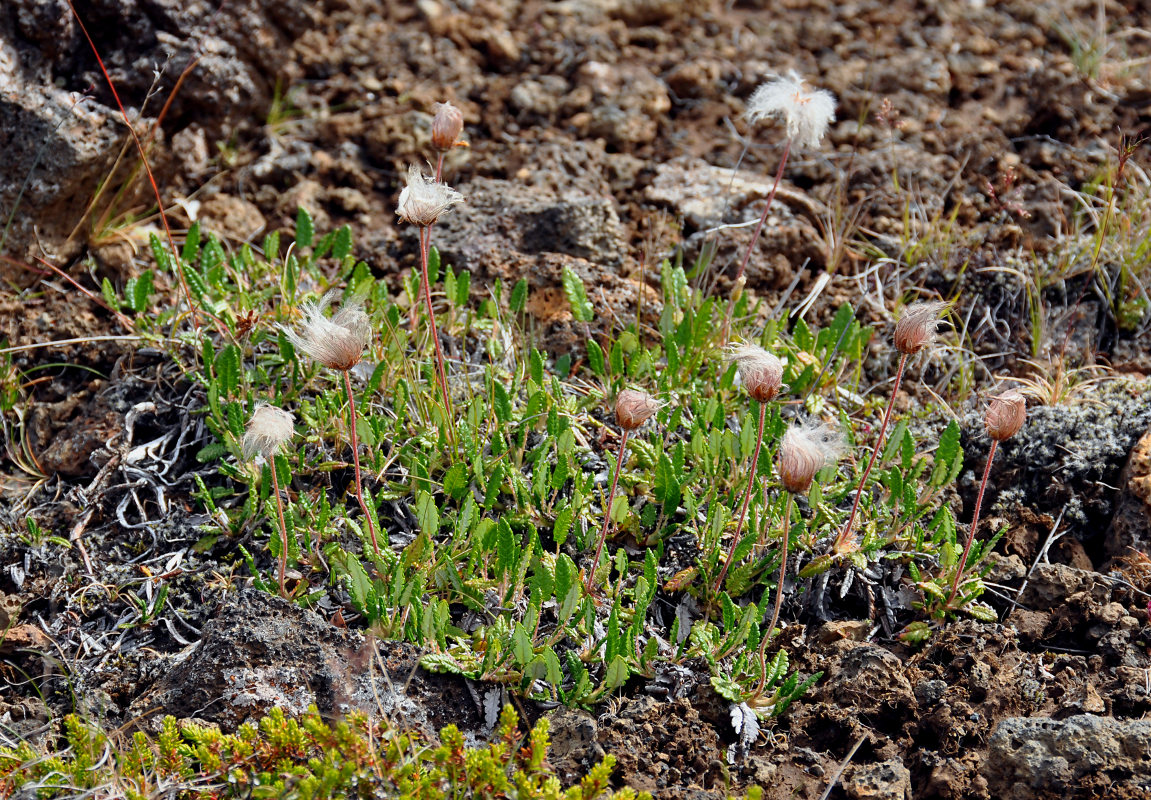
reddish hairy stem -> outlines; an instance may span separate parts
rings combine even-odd
[[[363,497],[361,481],[361,471],[358,453],[358,438],[356,430],[356,424],[357,418],[349,371],[342,371],[349,404],[350,430],[355,476],[355,493],[369,529],[371,541],[376,557],[381,557],[373,521]]]
[[[790,530],[790,518],[792,510],[794,496],[789,491],[787,499],[783,523],[781,561],[780,571],[773,614],[769,625],[764,629],[758,655],[761,672],[761,678],[753,697],[761,697],[766,687],[766,649],[768,641],[771,637],[779,618],[782,602],[784,581],[786,573]]]
[[[604,515],[604,520],[594,557],[586,581],[586,588],[590,594],[593,590],[592,583],[598,567],[598,563],[604,546],[609,528],[611,512],[622,466],[623,459],[629,432],[625,427],[620,443],[615,472],[605,508]]]
[[[286,598],[285,577],[288,546],[288,535],[286,529],[285,514],[281,498],[275,461],[275,456],[273,455],[270,464],[274,491],[277,507],[281,538],[281,551],[279,559],[279,587],[281,596]]]
[[[791,145],[791,138],[785,142],[783,154],[762,214],[754,231],[753,236],[746,250],[735,279],[735,283],[737,286],[744,274],[752,253],[760,235],[779,185],[788,159]],[[734,310],[735,297],[733,293],[730,300],[724,323],[722,340],[726,343],[730,329],[731,318]]]
[[[889,424],[895,400],[903,375],[908,357],[907,353],[902,353],[900,359],[890,398],[881,425],[877,442],[857,488],[857,492],[847,524],[837,537],[833,545],[833,552],[838,553],[843,551],[845,545],[851,534],[859,507],[866,482],[879,454],[882,450],[884,437]]]
[[[759,407],[758,432],[756,445],[751,465],[747,488],[742,503],[736,530],[733,540],[723,567],[713,587],[713,591],[716,595],[721,589],[734,553],[737,548],[745,519],[750,497],[757,473],[758,459],[761,448],[765,423],[766,404],[760,402]]]
[[[996,440],[992,440],[975,505],[973,517],[966,543],[957,570],[947,602],[947,607],[951,606],[956,596],[965,568],[967,559],[972,546],[980,517],[981,506],[991,467],[998,443]]]
[[[431,335],[435,349],[438,375],[444,407],[444,411],[447,418],[453,443],[455,443],[454,414],[447,388],[443,354],[438,336],[438,331],[433,309],[428,272],[428,265],[430,245],[430,227],[421,227],[420,232],[421,256],[424,294],[429,320]]]
[[[194,327],[198,333],[200,327],[197,313],[199,309],[192,296],[185,280],[179,252],[163,209],[162,199],[142,142],[131,123],[113,82],[93,41],[74,6],[72,0],[66,0],[75,19],[90,47],[140,155],[141,160],[157,201],[158,211],[172,252],[175,259],[174,263],[183,293],[190,309]],[[213,315],[209,313],[222,335],[226,332],[222,322]]]

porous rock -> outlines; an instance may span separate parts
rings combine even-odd
[[[861,714],[880,715],[883,711],[901,714],[917,706],[913,690],[904,672],[902,661],[892,653],[872,644],[861,644],[849,650],[829,672],[826,691],[840,705],[854,707]]]
[[[122,162],[119,174],[109,174],[127,134],[115,97],[72,11],[60,0],[10,0],[0,12],[0,148],[7,168],[0,172],[0,222],[17,210],[2,250],[27,261],[42,254],[59,263],[75,255],[88,236],[83,214],[102,183],[115,187],[133,174],[134,156]],[[163,170],[165,137],[196,123],[213,139],[230,139],[237,127],[263,117],[279,82],[288,86],[300,77],[291,43],[314,25],[320,11],[308,0],[238,0],[219,15],[218,4],[201,0],[93,0],[76,8],[139,135],[152,149],[153,168]],[[165,105],[164,131],[153,130],[154,121],[142,115],[156,112]],[[149,190],[143,180],[132,184],[142,199]]]
[[[1097,797],[1104,791],[1114,792],[1113,796],[1147,796],[1140,792],[1151,792],[1151,721],[1118,719],[1081,713],[1058,721],[1045,718],[1008,718],[1001,722],[990,739],[988,757],[982,769],[992,796],[1007,800],[1020,800],[1057,795],[1064,798]]]
[[[1151,555],[1151,428],[1149,428],[1136,443],[1120,476],[1120,493],[1116,505],[1116,510],[1104,542],[1105,552],[1112,559],[1128,554],[1133,550]]]
[[[627,252],[622,228],[612,197],[585,189],[563,191],[526,182],[478,178],[459,187],[467,201],[454,208],[435,225],[433,242],[447,264],[487,281],[499,278],[509,287],[526,277],[530,291],[526,312],[556,330],[544,333],[545,345],[554,350],[576,347],[581,336],[570,336],[571,306],[563,292],[563,272],[568,268],[583,281],[597,316],[624,320],[635,317],[637,292],[645,292],[644,312],[658,314],[660,305],[656,293],[623,275]],[[408,225],[401,231],[414,242],[416,232]]]
[[[214,723],[226,731],[262,717],[275,706],[297,716],[314,704],[325,717],[337,718],[355,709],[431,736],[450,721],[465,730],[479,727],[478,712],[460,681],[416,670],[420,651],[399,642],[377,642],[357,632],[331,625],[315,613],[280,598],[248,588],[221,604],[203,629],[201,640],[175,658],[156,683],[133,702],[132,712],[147,716],[146,724],[156,725],[165,714]]]
[[[908,800],[912,797],[910,772],[899,759],[891,759],[880,763],[857,766],[843,782],[843,788],[847,795],[855,800]]]

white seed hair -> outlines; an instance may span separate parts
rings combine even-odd
[[[397,211],[398,216],[405,221],[421,227],[430,227],[438,221],[439,217],[453,206],[464,201],[463,195],[445,184],[428,179],[416,165],[410,165],[407,174],[407,186],[401,191]]]
[[[295,435],[294,416],[289,412],[262,402],[255,409],[241,442],[241,446],[246,459],[251,460],[258,455],[269,461],[280,448]]]
[[[822,461],[821,468],[837,461],[846,452],[847,446],[844,433],[837,427],[812,418],[803,422],[790,425],[784,435],[782,446],[790,445],[803,448],[809,451],[818,453]]]
[[[807,491],[816,473],[828,465],[836,463],[846,450],[846,442],[841,430],[814,419],[790,425],[783,436],[779,450],[779,469],[784,486],[790,491]]]
[[[282,326],[282,330],[294,346],[316,361],[331,369],[346,371],[358,364],[371,335],[370,323],[358,300],[349,300],[329,318],[324,315],[324,311],[336,295],[334,290],[329,292],[317,303],[306,304],[303,310],[304,316],[299,332]]]
[[[783,362],[776,356],[757,345],[746,343],[733,343],[728,348],[725,360],[736,362],[740,381],[745,388],[755,399],[765,402],[773,399],[783,389],[782,380],[784,369]]]
[[[788,137],[798,146],[818,146],[835,116],[836,101],[834,95],[824,89],[806,89],[803,79],[793,70],[788,75],[763,84],[754,91],[747,103],[746,118],[752,124],[774,117],[782,118],[786,124]]]

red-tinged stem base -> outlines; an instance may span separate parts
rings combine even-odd
[[[585,585],[589,595],[593,592],[594,586],[593,581],[598,568],[599,561],[604,547],[609,529],[612,509],[620,475],[629,432],[627,429],[623,429],[623,434],[620,442],[615,472],[604,511],[604,519],[596,549],[587,577]]]
[[[713,586],[713,594],[718,595],[729,568],[735,551],[739,542],[745,520],[750,497],[755,481],[758,464],[758,459],[762,444],[765,422],[766,403],[759,403],[758,433],[756,445],[751,465],[747,488],[741,506],[735,534],[720,573]]]
[[[364,500],[362,489],[361,469],[358,453],[357,417],[349,372],[343,370],[343,376],[349,404],[350,432],[355,478],[355,493],[367,524],[374,553],[378,559],[380,555],[373,519]]]
[[[902,353],[900,359],[891,394],[881,425],[878,438],[875,447],[859,483],[848,522],[837,537],[833,545],[833,552],[838,554],[854,548],[846,547],[850,539],[866,483],[879,454],[882,450],[884,439],[891,417],[896,396],[900,386],[908,358],[908,354]]]
[[[758,655],[759,664],[761,669],[761,679],[752,697],[757,698],[762,696],[766,688],[766,650],[769,639],[772,638],[775,627],[778,621],[782,605],[784,584],[787,566],[791,516],[794,496],[789,491],[786,505],[783,523],[780,572],[773,613],[770,622],[767,627],[763,630]]]
[[[281,537],[281,546],[280,550],[278,580],[281,597],[287,597],[285,582],[286,564],[288,549],[288,535],[286,529],[285,513],[280,494],[280,490],[274,454],[270,464],[274,492],[278,513],[278,518]]]
[[[957,570],[947,602],[947,606],[951,607],[954,601],[961,583],[969,553],[973,543],[980,517],[981,506],[998,441],[992,440],[991,445],[979,489],[974,510],[973,517],[966,542]]]
[[[763,211],[754,231],[753,236],[746,250],[735,278],[735,285],[738,286],[743,277],[765,222],[782,177],[790,153],[791,141],[789,138],[785,143],[783,154]],[[733,293],[728,306],[722,331],[722,343],[726,344],[729,336],[731,320],[736,299]]]
[[[430,245],[430,227],[420,227],[420,240],[422,271],[422,284],[429,320],[430,331],[434,346],[436,356],[437,372],[443,402],[444,412],[447,419],[453,443],[455,443],[454,414],[447,386],[444,359],[438,335],[438,330],[432,302],[428,272],[428,265]]]

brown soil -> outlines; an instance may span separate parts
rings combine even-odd
[[[838,119],[822,149],[792,160],[769,227],[748,270],[748,286],[770,308],[802,299],[824,272],[831,276],[811,315],[818,320],[846,299],[882,328],[899,293],[915,288],[955,297],[970,349],[984,360],[974,379],[1023,369],[1017,353],[1067,351],[1071,363],[1099,360],[1147,376],[1151,336],[1119,330],[1082,280],[1056,284],[1044,292],[1047,340],[1031,342],[1026,289],[1016,275],[993,271],[1015,252],[1052,257],[1077,210],[1072,191],[1101,174],[1121,132],[1135,136],[1151,127],[1150,16],[1144,4],[1105,4],[1107,40],[1096,41],[1095,3],[797,2],[634,0],[426,0],[422,2],[247,0],[219,11],[160,1],[79,3],[128,106],[140,106],[165,41],[179,56],[163,66],[158,93],[175,98],[156,130],[156,166],[178,227],[193,213],[232,244],[273,229],[291,230],[298,205],[310,209],[321,231],[348,222],[370,267],[397,285],[415,257],[413,233],[395,224],[395,202],[405,165],[424,161],[432,104],[449,98],[463,109],[469,146],[450,153],[445,173],[473,202],[438,235],[446,257],[485,283],[529,277],[540,337],[555,350],[579,342],[558,283],[564,267],[578,270],[609,325],[634,319],[638,292],[657,306],[649,266],[682,245],[689,260],[699,253],[708,227],[756,218],[779,156],[780,130],[760,130],[742,163],[742,188],[716,203],[747,132],[741,116],[749,93],[768,76],[793,67],[839,97]],[[1116,493],[1116,485],[1145,489],[1147,443],[1121,476],[1130,449],[1151,422],[1139,391],[1123,390],[1070,436],[1061,409],[1030,440],[1006,447],[990,513],[1007,526],[992,599],[1004,622],[949,624],[916,651],[902,644],[882,613],[900,601],[888,585],[843,588],[857,619],[829,618],[819,603],[787,609],[789,654],[800,671],[826,676],[749,750],[740,753],[727,709],[698,663],[634,689],[593,713],[553,711],[554,764],[572,776],[609,751],[619,758],[618,780],[664,798],[713,798],[758,783],[770,798],[817,798],[836,775],[834,798],[1149,797],[1147,752],[1110,753],[1095,767],[1058,743],[1148,742],[1142,721],[1151,710],[1150,562],[1127,549],[1149,545],[1147,494]],[[385,701],[412,724],[433,729],[450,721],[482,737],[490,688],[421,674],[410,686],[416,655],[330,625],[336,606],[304,612],[235,588],[241,576],[214,572],[238,543],[201,541],[194,491],[195,454],[210,438],[191,410],[204,401],[162,354],[94,336],[124,334],[110,313],[49,274],[32,290],[0,300],[0,332],[11,347],[77,338],[90,341],[12,353],[29,400],[6,418],[0,518],[0,631],[13,624],[0,645],[0,722],[30,738],[43,735],[49,714],[76,707],[119,723],[159,710],[235,725],[274,702],[319,703],[325,714]],[[0,32],[35,55],[36,81],[94,93],[95,112],[114,121],[111,96],[72,23],[47,36],[42,25],[59,2],[19,0],[0,9]],[[67,259],[58,266],[98,294],[92,276],[121,282],[143,262],[141,239],[69,235],[83,209],[28,200],[33,219]],[[862,275],[863,253],[835,246],[841,223],[896,262],[907,256],[903,230],[930,238],[954,215],[950,241],[911,266]],[[721,237],[712,285],[726,290],[751,230],[739,227]],[[159,573],[176,574],[163,618],[139,625],[127,593],[147,601]],[[40,276],[29,235],[5,250],[3,268],[20,285]],[[1062,726],[1027,750],[1005,733],[1022,717]],[[1059,512],[1075,500],[1069,532],[1029,576]],[[63,555],[29,539],[27,519],[75,544]],[[865,364],[868,385],[891,377],[887,351],[877,346]],[[229,625],[237,605],[273,629],[257,636]],[[923,385],[945,385],[951,362],[914,367]],[[1096,69],[1076,58],[1071,42],[1108,44]],[[1051,443],[1097,441],[1082,465]],[[376,668],[377,683],[351,681],[347,665]],[[970,515],[975,477],[965,474],[958,489]],[[1082,720],[1095,717],[1117,727],[1100,732]],[[279,83],[282,114],[267,119]],[[273,633],[300,646],[277,650]],[[206,642],[189,662],[187,643]],[[981,464],[980,443],[963,443]],[[889,100],[888,126],[875,118]],[[85,579],[85,558],[101,579]]]

